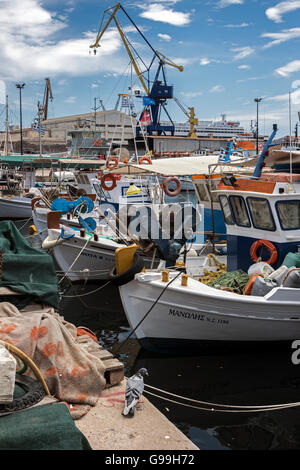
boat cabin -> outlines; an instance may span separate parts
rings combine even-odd
[[[297,252],[300,245],[300,181],[299,174],[293,175],[286,173],[264,173],[259,180],[254,179],[236,178],[232,176],[224,177],[220,182],[216,191],[222,210],[227,229],[227,266],[228,272],[241,269],[247,272],[248,268],[261,257],[261,261],[267,261],[276,269],[282,265],[286,255],[290,252]]]

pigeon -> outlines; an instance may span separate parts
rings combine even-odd
[[[133,417],[134,415],[135,407],[144,391],[144,376],[149,376],[147,369],[141,367],[138,372],[131,377],[127,379],[127,383],[125,393],[125,404],[124,409],[122,413],[124,416],[128,416]]]

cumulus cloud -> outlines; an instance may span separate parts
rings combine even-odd
[[[294,60],[283,66],[275,70],[276,73],[283,77],[287,77],[293,73],[300,71],[300,60]]]
[[[216,85],[212,87],[209,91],[211,93],[219,93],[224,91],[224,87],[221,85]]]
[[[66,103],[70,104],[74,104],[76,102],[77,98],[76,96],[71,96],[67,98],[63,101]]]
[[[186,98],[192,98],[203,95],[203,92],[199,91],[194,91],[196,92],[181,92],[180,94]]]
[[[253,48],[249,46],[245,46],[243,47],[239,47],[231,49],[231,51],[236,52],[236,53],[233,59],[236,60],[241,60],[251,55],[255,52],[254,48]]]
[[[277,23],[283,22],[282,17],[283,15],[290,12],[300,8],[300,0],[290,0],[288,1],[284,1],[277,4],[273,7],[268,8],[265,12],[267,17],[271,20]]]
[[[292,28],[283,30],[279,32],[273,33],[265,33],[260,36],[262,37],[269,38],[273,40],[271,41],[264,46],[262,47],[265,49],[269,48],[275,45],[300,37],[300,27],[296,27],[298,28]]]
[[[219,9],[220,8],[224,8],[232,5],[243,4],[244,2],[244,0],[220,0],[218,4]]]
[[[245,64],[243,65],[238,66],[238,69],[244,70],[248,70],[251,69],[251,66]]]
[[[170,35],[162,33],[159,33],[157,36],[161,39],[168,42],[172,40],[170,39],[172,39]]]
[[[2,80],[0,80],[0,104],[5,104],[6,100],[6,86],[4,81]]]
[[[54,14],[43,8],[38,0],[0,0],[0,59],[1,67],[0,78],[12,80],[43,78],[48,75],[55,76],[62,74],[67,75],[86,75],[99,72],[100,71],[122,73],[128,61],[119,52],[122,46],[119,34],[116,29],[109,29],[104,35],[99,52],[96,57],[89,55],[90,45],[95,41],[95,33],[88,31],[82,34],[81,37],[55,40],[55,33],[68,27],[67,23],[56,18]],[[106,60],[109,54],[110,60]]]
[[[224,25],[224,27],[229,28],[241,28],[248,27],[249,25],[248,23],[244,22],[240,24],[230,24]]]
[[[138,16],[151,20],[170,24],[176,26],[185,26],[191,22],[191,13],[187,13],[173,10],[174,9],[170,7],[164,2],[156,3],[140,5],[138,6],[144,11]]]

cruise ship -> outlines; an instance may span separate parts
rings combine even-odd
[[[221,114],[221,120],[217,121],[209,120],[199,120],[198,124],[195,128],[198,138],[224,138],[229,139],[235,137],[253,137],[253,133],[245,131],[238,121],[228,121],[225,114]],[[183,137],[187,136],[190,130],[189,122],[182,123],[174,122],[175,128],[175,136]],[[166,122],[161,124],[167,124]]]

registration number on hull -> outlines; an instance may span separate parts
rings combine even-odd
[[[178,317],[188,319],[201,321],[205,321],[216,324],[221,324],[225,325],[229,324],[229,320],[220,319],[208,316],[204,314],[188,312],[176,309],[169,309],[169,315],[176,317]]]

